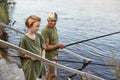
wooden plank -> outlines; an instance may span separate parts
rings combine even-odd
[[[20,33],[23,34],[25,33],[23,32],[22,32],[9,26],[5,24],[0,22],[0,26],[3,27],[7,28]]]
[[[65,66],[60,64],[56,63],[53,62],[38,55],[24,49],[12,44],[8,42],[6,42],[0,39],[0,45],[4,46],[17,50],[17,51],[28,55],[34,57],[39,60],[45,62],[47,64],[55,66],[58,68],[65,70],[69,72],[75,73],[80,75],[83,76],[89,75],[90,74],[82,71],[79,71],[75,69],[68,67]],[[99,77],[91,74],[91,77],[96,80],[106,80],[104,79]]]
[[[93,60],[83,56],[77,54],[67,49],[63,49],[59,50],[62,51],[68,54],[72,54],[70,55],[77,57],[78,59],[82,59],[88,61],[93,61]]]

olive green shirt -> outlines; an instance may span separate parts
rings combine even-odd
[[[35,40],[31,39],[27,36],[25,35],[21,40],[19,43],[19,47],[21,47],[36,54],[41,55],[42,48],[43,49],[45,49],[45,43],[43,37],[39,34],[36,33],[36,37]],[[21,56],[22,56],[22,55],[21,54]]]
[[[41,33],[45,40],[45,42],[48,42],[50,46],[51,45],[55,45],[58,44],[58,36],[56,27],[52,27],[52,28],[47,25],[46,25],[42,31]],[[48,51],[46,51],[46,58],[51,58],[58,55],[58,49],[54,50]]]
[[[34,61],[33,61],[30,59],[21,59],[21,62],[22,66],[25,76],[25,80],[36,80],[37,77],[41,75],[39,74],[45,73],[46,72],[44,63],[38,60]],[[43,48],[44,49],[45,48],[45,44],[44,40],[40,34],[36,34],[36,36],[35,40],[30,39],[27,35],[26,37],[26,35],[22,37],[19,43],[19,47],[21,47],[25,49],[34,53],[35,54],[37,54],[41,56],[41,52]],[[20,56],[23,56],[24,54],[25,53],[20,53]]]

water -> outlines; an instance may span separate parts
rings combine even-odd
[[[24,23],[26,18],[31,15],[36,15],[40,17],[41,17],[42,21],[41,26],[39,30],[39,34],[43,28],[47,23],[47,16],[49,12],[54,11],[58,13],[59,19],[57,25],[59,36],[60,43],[68,44],[71,43],[82,40],[91,38],[118,31],[120,31],[120,0],[16,0],[16,5],[12,11],[12,18],[13,22],[15,20],[16,22],[13,27],[21,31],[26,32],[26,29]],[[96,63],[106,64],[107,60],[107,58],[111,56],[110,54],[111,54],[110,50],[113,49],[115,54],[117,55],[116,58],[119,62],[120,60],[120,48],[119,50],[120,44],[120,34],[115,34],[117,35],[114,35],[98,39],[83,43],[68,47],[66,48],[78,54],[79,54],[92,59],[93,59],[95,64]],[[82,71],[91,72],[95,75],[103,78],[107,80],[115,80],[115,78],[111,71],[110,71],[109,67],[100,66],[96,65],[92,65],[90,64]],[[9,38],[9,42],[18,45],[21,35],[12,31],[8,31],[10,37]],[[65,53],[60,53],[59,55],[59,59],[61,59],[78,61],[80,60],[76,58],[71,55],[63,54]],[[78,69],[81,67],[81,64],[76,63],[72,63],[58,62],[60,63],[73,68]],[[60,74],[65,77],[66,76],[68,76],[73,73],[69,73],[62,70],[58,70],[59,74]],[[74,80],[78,80],[80,76],[75,76]]]

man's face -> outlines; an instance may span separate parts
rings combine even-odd
[[[55,20],[48,20],[48,26],[50,27],[54,27],[56,25],[57,21]]]

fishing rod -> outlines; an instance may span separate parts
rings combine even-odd
[[[84,62],[77,61],[69,60],[64,60],[58,59],[60,60],[56,59],[49,59],[47,60],[56,61],[66,62],[73,63],[86,63]],[[105,66],[118,67],[114,65],[103,64],[95,63],[91,62],[90,64],[94,65]],[[21,56],[17,56],[11,55],[11,57],[19,57]]]
[[[114,35],[115,34],[119,34],[120,32],[119,30],[118,32],[114,32],[109,34],[99,36],[92,38],[80,41],[79,41],[65,45],[65,47],[71,46],[77,44],[86,42],[97,39],[102,38],[108,36]]]
[[[66,47],[80,43],[86,42],[92,40],[100,38],[107,36],[108,36],[120,33],[120,31],[116,32],[104,35],[96,37],[89,39],[84,40],[76,42],[66,45],[64,46]],[[5,24],[0,22],[0,26],[2,26],[15,31],[20,33],[24,35],[25,33],[16,29],[13,28]],[[96,54],[98,55],[103,57],[104,56],[100,54]],[[108,57],[107,55],[106,57]]]
[[[83,62],[70,60],[62,60],[58,59],[60,60],[54,59],[50,59],[48,60],[57,61],[65,62],[74,63],[85,63]],[[104,64],[94,63],[92,62],[89,64],[93,65],[106,66],[116,67],[118,66],[112,65]]]

